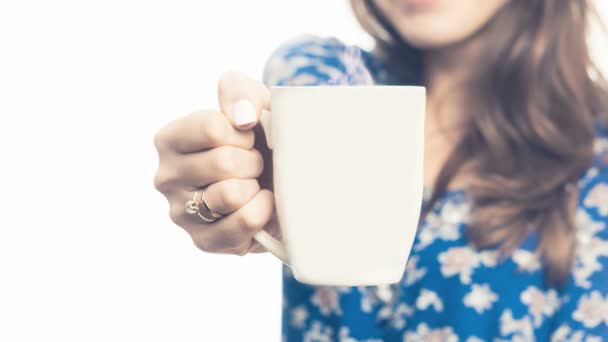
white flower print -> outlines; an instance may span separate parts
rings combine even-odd
[[[276,85],[282,78],[295,73],[298,67],[296,64],[292,64],[283,58],[285,57],[281,55],[277,55],[272,57],[267,61],[264,79],[266,83],[272,85]]]
[[[308,311],[304,305],[300,305],[291,309],[290,314],[291,318],[290,323],[291,326],[302,329],[305,325],[306,320],[308,317]]]
[[[357,286],[356,288],[360,294],[361,311],[367,313],[372,313],[372,312],[376,306],[379,308],[376,314],[378,321],[389,320],[393,317],[394,313],[393,310],[400,297],[401,290],[399,283],[382,286]]]
[[[419,251],[423,249],[434,242],[434,240],[438,237],[436,233],[433,229],[433,225],[438,218],[437,214],[429,213],[425,221],[422,226],[417,235],[418,242],[414,245],[413,250],[415,251]]]
[[[377,313],[377,321],[384,321],[388,320],[389,324],[393,324],[392,321],[397,320],[403,320],[403,315],[413,313],[413,310],[407,310],[408,306],[400,302],[400,298],[402,290],[400,283],[393,284],[382,286],[378,286],[378,288],[375,292],[375,296],[368,296],[368,298],[372,298],[377,302],[381,301],[381,305]]]
[[[608,184],[598,184],[592,188],[587,195],[584,201],[584,205],[591,208],[597,208],[599,214],[603,216],[608,216]]]
[[[608,138],[596,138],[593,145],[594,151],[595,154],[598,155],[606,153],[608,153]]]
[[[381,310],[381,316],[389,318],[389,324],[393,329],[400,330],[406,327],[407,322],[407,318],[411,317],[415,311],[414,308],[404,303],[400,303],[393,309],[389,311],[389,307],[386,307]]]
[[[339,299],[340,293],[348,292],[348,287],[322,286],[315,286],[315,292],[311,298],[311,302],[318,307],[320,312],[325,316],[329,315],[333,312],[339,315],[343,314],[340,307]]]
[[[374,84],[374,80],[363,60],[360,47],[346,45],[334,38],[329,39],[315,35],[303,34],[287,41],[278,50],[274,52],[265,66],[264,73],[264,82],[269,85],[277,85],[283,81],[283,85],[312,85],[326,82],[330,84],[359,85],[369,85]],[[339,60],[338,64],[346,70],[341,69],[337,66],[327,62],[323,58],[328,56],[334,56]],[[311,67],[314,71],[297,74],[304,67]]]
[[[460,281],[464,284],[470,284],[473,270],[481,264],[490,267],[496,265],[497,259],[496,261],[497,252],[493,251],[483,251],[478,253],[469,246],[465,246],[463,247],[452,247],[438,255],[438,260],[441,265],[441,273],[446,277],[455,275],[459,275]]]
[[[426,310],[429,306],[433,306],[434,310],[438,312],[443,311],[443,304],[436,292],[426,289],[421,289],[420,293],[416,301],[416,308],[420,310]]]
[[[589,294],[586,294],[581,297],[578,302],[577,307],[572,316],[575,320],[581,322],[586,328],[593,328],[603,322],[608,326],[608,295],[605,299],[599,291],[593,291]]]
[[[340,328],[338,335],[339,342],[358,342],[357,340],[349,336],[349,334],[350,332],[348,327],[346,327],[344,326]]]
[[[326,326],[320,321],[313,321],[309,329],[304,332],[303,337],[303,342],[333,342],[332,333],[333,335],[333,330],[330,326]]]
[[[437,239],[449,241],[457,240],[461,235],[460,227],[470,212],[470,203],[466,201],[451,201],[445,202],[438,213],[433,211],[428,214],[417,236],[418,241],[413,248],[415,251],[419,251],[431,244]]]
[[[380,302],[380,300],[377,295],[377,291],[374,291],[373,287],[367,286],[357,286],[357,290],[360,292],[361,302],[361,310],[366,313],[371,313],[373,306]]]
[[[313,84],[318,82],[318,78],[316,76],[308,74],[301,74],[299,75],[291,78],[283,85],[290,86],[300,86]]]
[[[311,63],[314,59],[302,56],[295,56],[290,58],[286,58],[286,53],[295,46],[312,40],[316,40],[320,41],[319,38],[313,35],[304,34],[293,38],[284,42],[284,45],[275,52],[267,62],[264,71],[264,78],[266,83],[270,85],[275,85],[285,78],[296,73],[298,69]],[[316,44],[312,44],[306,49],[308,50],[316,48]],[[314,50],[310,52],[320,52]]]
[[[518,250],[514,251],[511,257],[514,262],[518,265],[518,269],[524,271],[532,273],[538,271],[541,267],[541,263],[538,257],[532,252],[526,250],[520,249],[516,249]]]
[[[347,79],[348,75],[342,70],[330,65],[318,64],[316,66],[319,72],[327,77],[328,77],[328,82],[333,83],[339,80],[343,80]],[[316,82],[319,83],[319,81]]]
[[[604,240],[598,237],[593,237],[587,246],[587,250],[586,252],[594,256],[593,258],[597,260],[597,258],[601,256],[606,257],[608,257],[608,240]]]
[[[475,336],[471,336],[469,337],[464,341],[467,342],[484,342],[484,340]]]
[[[379,304],[381,305],[387,303],[386,297],[390,297],[390,299],[394,299],[396,295],[392,293],[394,291],[394,287],[390,286],[388,288],[381,286],[356,286],[357,290],[360,292],[361,302],[361,310],[366,313],[371,313],[374,306]]]
[[[482,264],[487,267],[492,267],[497,265],[498,252],[496,251],[485,250],[477,253],[478,257],[481,263]]]
[[[386,284],[382,284],[384,285],[377,285],[376,288],[376,296],[381,300],[386,303],[391,301],[393,299],[394,295],[393,286]]]
[[[519,335],[525,338],[533,339],[533,328],[532,323],[529,317],[525,316],[520,319],[514,319],[511,309],[505,309],[501,315],[499,320],[500,326],[500,331],[502,336],[507,336],[512,334]]]
[[[445,222],[454,225],[458,225],[465,221],[468,216],[470,212],[470,203],[466,201],[447,201],[441,209],[441,219]],[[445,232],[448,236],[451,233]]]
[[[372,338],[374,339],[367,339],[361,340],[350,336],[350,331],[349,327],[343,326],[339,329],[338,336],[338,342],[385,342],[383,341],[384,340]]]
[[[479,265],[479,261],[474,250],[468,247],[453,247],[438,255],[438,259],[441,264],[441,273],[447,277],[459,274],[461,283],[468,284],[471,282],[471,274],[474,268]]]
[[[344,296],[344,290],[338,287],[301,287],[288,283],[288,297],[283,300],[288,329],[297,330],[304,342],[383,342],[379,335],[386,329],[391,334],[397,334],[405,341],[511,341],[596,342],[604,339],[599,335],[608,322],[608,295],[602,282],[608,256],[608,181],[604,167],[597,164],[587,169],[578,183],[584,195],[576,212],[576,252],[572,274],[572,288],[565,289],[564,298],[560,292],[545,288],[542,275],[543,259],[525,244],[516,249],[505,267],[496,267],[499,261],[496,252],[476,249],[463,236],[472,202],[452,195],[441,198],[421,226],[401,281],[394,286],[353,287],[353,296]],[[382,69],[381,60],[377,65],[367,52],[343,44],[336,40],[307,35],[291,41],[271,59],[265,72],[265,82],[269,84],[299,85],[357,83],[369,83],[365,62],[370,61],[374,80],[391,79],[394,75]],[[595,140],[595,154],[608,153],[608,138]],[[469,320],[463,335],[459,336],[461,319]],[[447,300],[446,292],[457,295],[455,302]],[[306,295],[307,303],[291,302],[296,299]],[[525,274],[519,277],[512,273],[514,267]],[[426,188],[424,195],[427,202],[432,189]],[[285,275],[292,278],[291,268],[286,268]],[[359,325],[361,319],[369,320],[368,324]],[[568,307],[559,307],[569,298]],[[374,322],[380,329],[371,329]]]
[[[578,183],[579,188],[581,188],[585,186],[599,174],[599,171],[597,167],[593,166],[588,169],[580,179]]]
[[[458,337],[453,331],[452,327],[445,327],[433,329],[430,329],[426,323],[420,323],[417,327],[416,331],[410,331],[405,333],[403,337],[403,342],[458,342]]]
[[[417,235],[418,243],[412,247],[415,251],[419,251],[432,243],[436,239],[438,234],[436,232],[441,223],[440,218],[438,214],[434,212],[429,212],[426,218],[423,222],[421,227]]]
[[[555,330],[551,337],[550,341],[553,342],[602,342],[603,340],[601,337],[588,334],[585,334],[585,331],[581,330],[575,330],[571,329],[568,325],[562,323],[559,328]]]
[[[555,330],[551,336],[551,342],[583,342],[583,338],[585,334],[582,330],[572,330],[568,325],[562,324]],[[589,339],[586,339],[585,342],[589,341]]]
[[[417,266],[419,259],[419,255],[411,255],[408,260],[404,274],[404,276],[402,279],[402,283],[407,286],[410,286],[422,278],[426,274],[427,270],[423,267],[417,268]]]
[[[575,220],[578,226],[577,233],[577,238],[579,241],[579,243],[586,244],[590,242],[592,237],[604,229],[605,225],[603,222],[596,221],[589,215],[585,209],[579,208],[576,212]]]
[[[541,326],[543,319],[543,315],[550,316],[555,312],[560,305],[560,302],[556,290],[551,289],[546,292],[540,290],[534,286],[530,286],[520,294],[520,299],[522,303],[528,306],[528,311],[533,318],[534,326],[539,327]]]
[[[490,309],[493,303],[497,301],[498,297],[496,293],[491,290],[488,284],[473,284],[470,292],[465,296],[463,300],[465,306],[473,308],[477,313],[481,313],[486,310]]]
[[[581,341],[582,336],[578,336],[576,339],[571,333],[572,331],[570,327],[564,324],[562,324],[559,328],[554,331],[551,337],[551,342],[568,342],[573,341],[571,342]]]
[[[591,262],[583,263],[579,262],[577,259],[573,271],[573,275],[575,283],[580,287],[585,288],[591,288],[591,284],[588,278],[595,272],[601,269],[601,264],[595,262],[589,263]]]
[[[589,277],[594,273],[602,269],[602,266],[598,259],[601,256],[608,257],[608,241],[598,238],[596,234],[606,228],[604,223],[593,220],[586,210],[580,208],[577,209],[575,218],[578,230],[576,235],[577,239],[577,252],[575,258],[575,262],[573,270],[573,275],[576,285],[587,289],[591,287]]]
[[[361,53],[361,49],[353,45],[349,46],[344,46],[341,50],[338,56],[346,70],[346,74],[342,79],[334,80],[334,84],[359,85],[373,85],[374,81],[373,77],[364,63]]]

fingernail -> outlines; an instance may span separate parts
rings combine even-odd
[[[234,122],[238,125],[245,125],[256,121],[256,109],[254,105],[250,101],[246,100],[240,100],[233,104],[231,109],[231,113],[230,113],[233,118]]]

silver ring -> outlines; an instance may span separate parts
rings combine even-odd
[[[205,188],[201,193],[201,201],[205,210],[216,220],[221,218],[224,216],[213,209],[211,207],[208,203],[205,196]]]
[[[187,201],[185,205],[185,209],[188,214],[197,215],[203,220],[207,223],[211,223],[215,221],[224,216],[211,209],[205,199],[204,194],[204,190],[200,191],[200,190],[195,192],[192,199]],[[201,202],[198,201],[199,193],[201,198]],[[200,212],[202,208],[205,213]],[[205,214],[212,216],[210,217],[206,216]]]

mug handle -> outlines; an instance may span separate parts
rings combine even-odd
[[[262,230],[255,234],[254,239],[267,250],[284,263],[288,266],[290,266],[288,261],[287,252],[285,246],[282,242],[275,238],[266,231]],[[260,118],[260,122],[266,137],[267,146],[271,149],[273,149],[271,134],[271,112],[266,110],[262,110]]]

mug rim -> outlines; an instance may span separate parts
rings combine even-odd
[[[275,89],[292,88],[392,88],[390,89],[399,88],[417,89],[426,90],[426,86],[408,85],[274,85],[269,87],[270,89],[277,88]]]

